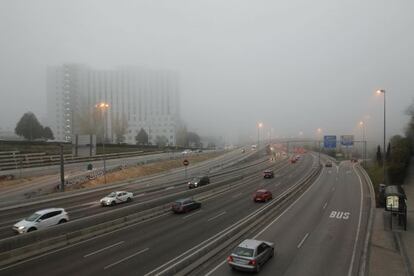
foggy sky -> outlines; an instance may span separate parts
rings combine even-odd
[[[301,130],[304,136],[315,137],[316,129],[322,128],[324,134],[360,134],[357,123],[366,117],[369,139],[381,139],[382,123],[382,98],[374,95],[376,88],[387,89],[387,103],[389,134],[401,133],[407,121],[404,111],[414,98],[414,16],[414,2],[410,0],[393,1],[385,0],[316,0],[270,1],[248,0],[221,1],[172,0],[156,1],[54,0],[44,1],[0,0],[0,127],[13,129],[17,121],[25,111],[32,111],[41,119],[46,117],[46,66],[67,63],[83,63],[97,69],[104,69],[127,65],[145,66],[152,69],[175,69],[180,75],[182,118],[190,128],[202,134],[216,134],[231,139],[241,134],[255,137],[257,121],[263,122],[266,127],[272,127],[274,136],[298,136]]]

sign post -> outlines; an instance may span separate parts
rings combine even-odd
[[[186,159],[183,160],[183,164],[185,167],[185,178],[187,181],[187,166],[189,165],[189,161]]]

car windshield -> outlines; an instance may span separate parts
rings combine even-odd
[[[38,219],[41,215],[37,213],[33,213],[33,214],[29,216],[29,217],[24,220],[28,221],[34,221]]]
[[[241,247],[237,247],[233,252],[233,254],[240,256],[247,257],[253,257],[254,251],[253,249]]]
[[[115,192],[113,192],[111,193],[106,197],[116,197],[116,193]]]
[[[201,179],[197,177],[196,177],[192,179],[192,182],[197,182]]]

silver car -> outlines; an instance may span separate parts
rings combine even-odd
[[[64,223],[69,221],[69,217],[65,209],[61,208],[50,208],[48,209],[40,210],[34,213],[28,217],[20,221],[13,226],[13,232],[20,234],[33,231],[43,229],[55,225]]]
[[[259,240],[247,239],[238,245],[227,259],[227,261],[231,268],[239,270],[259,272],[266,261],[274,256],[274,243]]]

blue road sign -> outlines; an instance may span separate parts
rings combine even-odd
[[[331,149],[336,149],[336,145],[337,141],[336,140],[336,136],[334,135],[325,135],[324,138],[324,148]]]

